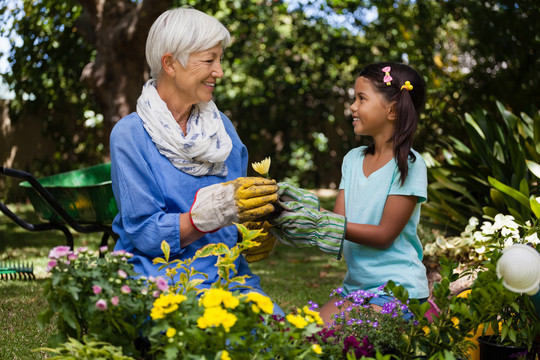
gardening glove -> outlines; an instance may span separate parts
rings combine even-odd
[[[283,210],[275,219],[269,221],[273,226],[270,231],[279,241],[290,246],[303,247],[317,246],[322,251],[340,260],[347,222],[345,217],[331,212],[321,211],[306,207],[301,203],[293,201],[279,203]]]
[[[273,253],[277,240],[275,236],[270,233],[269,229],[273,226],[266,221],[262,222],[247,222],[242,224],[246,227],[251,230],[263,229],[263,233],[253,240],[261,244],[247,249],[242,252],[245,258],[249,262],[256,262],[265,259]]]
[[[234,222],[243,222],[255,220],[271,213],[274,209],[273,203],[277,201],[278,197],[277,191],[278,189],[275,180],[271,180],[260,177],[241,177],[235,180],[223,183],[216,184],[202,188],[197,192],[189,213],[192,224],[198,230],[205,233],[216,231],[223,227],[229,226]]]
[[[294,187],[286,182],[278,183],[279,188],[278,193],[280,202],[285,202],[294,201],[302,203],[306,207],[311,208],[316,210],[320,210],[320,203],[318,197],[314,194],[304,189]]]

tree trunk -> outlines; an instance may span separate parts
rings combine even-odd
[[[148,70],[145,58],[145,45],[148,32],[152,24],[160,14],[171,7],[173,0],[146,0],[136,3],[131,0],[78,0],[84,10],[77,22],[77,29],[86,41],[94,46],[97,52],[95,60],[87,64],[82,73],[81,78],[93,91],[101,113],[104,117],[104,135],[107,139],[115,123],[123,117],[134,111],[136,107],[136,102],[144,83],[148,77]],[[109,141],[103,141],[107,146]]]

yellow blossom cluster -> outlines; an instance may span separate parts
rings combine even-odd
[[[222,325],[226,332],[229,332],[230,328],[236,323],[237,317],[233,314],[224,309],[220,306],[206,308],[204,313],[202,317],[197,320],[197,326],[202,329],[205,329],[209,327],[216,327]]]
[[[175,311],[178,309],[178,305],[187,299],[187,297],[180,294],[169,293],[165,294],[161,294],[160,297],[155,300],[153,304],[150,315],[153,320],[162,319],[166,316],[165,315]]]
[[[259,313],[261,309],[264,312],[268,314],[272,314],[274,305],[271,299],[266,296],[256,292],[251,292],[246,295],[246,302],[253,302],[252,307],[252,312]]]
[[[323,325],[323,322],[318,312],[312,310],[308,307],[304,305],[303,309],[297,309],[297,315],[292,314],[288,314],[286,317],[287,320],[297,328],[302,329],[309,324],[314,322],[319,325]]]
[[[205,308],[217,307],[223,304],[224,307],[231,309],[233,309],[237,307],[239,303],[239,299],[230,292],[226,290],[219,288],[213,288],[206,291],[202,297],[200,301]]]

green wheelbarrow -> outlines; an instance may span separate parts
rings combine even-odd
[[[68,246],[73,249],[73,235],[66,225],[80,233],[91,233],[102,232],[101,246],[106,246],[110,237],[116,241],[119,236],[112,231],[111,223],[118,212],[111,185],[111,163],[106,163],[79,170],[71,171],[38,179],[26,172],[0,166],[0,175],[18,178],[24,180],[19,185],[24,188],[36,213],[43,222],[36,224],[29,223],[19,217],[0,201],[0,211],[20,226],[29,231],[42,231],[56,229],[63,232]]]

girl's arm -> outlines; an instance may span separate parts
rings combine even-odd
[[[380,249],[385,249],[391,246],[394,241],[404,228],[410,218],[417,203],[417,196],[389,195],[387,199],[381,220],[379,225],[360,224],[348,222],[345,237],[348,241]],[[340,214],[345,216],[345,211],[344,190],[340,190],[336,199],[334,213]]]

